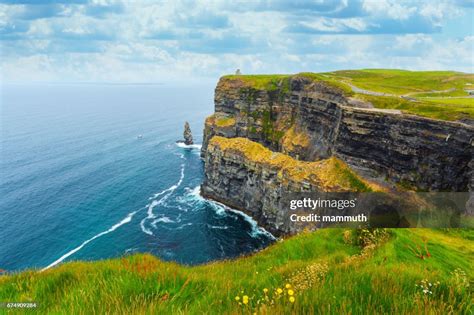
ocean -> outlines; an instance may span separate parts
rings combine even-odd
[[[213,86],[123,85],[88,84],[8,84],[1,89],[0,124],[0,268],[9,271],[49,268],[64,262],[76,260],[97,260],[139,253],[151,253],[164,260],[191,265],[238,256],[262,249],[274,241],[274,237],[259,227],[250,217],[199,196],[199,186],[203,179],[203,162],[199,156],[200,145],[187,146],[175,144],[182,137],[184,122],[189,121],[196,144],[201,142],[204,118],[213,112]]]

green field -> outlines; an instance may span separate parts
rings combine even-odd
[[[463,73],[450,71],[415,71],[384,69],[367,69],[363,70],[346,70],[323,73],[299,73],[298,76],[304,76],[316,81],[322,81],[331,86],[340,90],[343,94],[370,102],[375,108],[388,109],[398,109],[405,113],[437,119],[452,120],[474,119],[474,97],[468,97],[466,90],[474,89],[474,74]],[[260,90],[279,90],[286,94],[289,90],[289,80],[292,75],[234,75],[224,76],[224,78],[241,80],[247,85]],[[365,93],[354,92],[351,85],[369,92],[382,93],[387,95],[369,95]],[[402,96],[411,98],[410,99],[402,98]]]
[[[361,70],[344,70],[326,73],[326,74],[343,81],[349,82],[360,88],[373,91],[388,93],[396,95],[404,95],[414,93],[428,93],[434,91],[445,91],[453,89],[452,93],[456,92],[466,96],[468,94],[463,90],[469,88],[474,89],[474,75],[472,74],[450,71],[416,71],[385,69],[365,69]]]
[[[272,91],[273,90],[279,90],[284,93],[289,92],[289,82],[292,75],[284,74],[259,74],[255,75],[226,75],[221,78],[227,79],[240,80],[249,86],[255,89]],[[304,77],[317,81],[323,81],[334,88],[342,90],[341,92],[349,96],[353,94],[352,89],[337,78],[333,78],[327,75],[315,73],[305,72],[296,75]]]
[[[472,109],[474,106],[474,98],[458,98],[452,97],[448,99],[444,98],[434,97],[428,97],[423,99],[423,100],[434,103],[443,104],[449,105],[450,104]]]
[[[150,255],[136,255],[96,262],[72,262],[44,272],[31,271],[0,277],[0,302],[14,301],[18,302],[35,301],[40,307],[33,313],[66,314],[91,314],[98,313],[121,314],[284,314],[308,314],[312,313],[331,314],[382,314],[393,313],[416,314],[470,314],[473,310],[472,290],[474,251],[474,230],[431,230],[427,229],[363,230],[326,229],[311,233],[304,233],[277,243],[254,255],[230,261],[217,262],[195,267],[188,267],[162,261]]]
[[[449,120],[474,119],[474,98],[463,98],[459,99],[451,98],[447,99],[441,98],[420,98],[416,101],[409,101],[399,97],[362,95],[364,94],[356,94],[356,98],[370,102],[375,108],[388,109],[398,109],[405,113],[415,115],[444,120]]]

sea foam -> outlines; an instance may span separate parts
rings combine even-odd
[[[140,224],[141,230],[145,233],[149,235],[153,235],[153,232],[148,228],[144,225],[148,222],[147,221],[157,218],[153,211],[154,208],[159,205],[164,203],[171,195],[181,184],[184,178],[184,172],[185,166],[184,162],[181,166],[181,172],[180,177],[177,183],[166,189],[154,195],[154,198],[164,195],[164,196],[157,200],[153,200],[148,206],[147,217],[141,220]],[[152,225],[156,224],[156,222],[152,222]]]
[[[62,256],[58,259],[41,270],[42,271],[44,271],[60,263],[67,258],[80,250],[86,245],[92,241],[102,236],[112,232],[114,231],[121,226],[130,222],[135,214],[140,211],[144,209],[143,207],[142,209],[140,209],[130,213],[123,219],[118,223],[114,225],[110,228],[107,230],[97,234],[91,238],[85,241],[80,245]]]
[[[276,240],[275,236],[274,236],[269,232],[263,228],[259,226],[257,222],[251,217],[243,212],[229,207],[219,202],[212,200],[203,198],[200,193],[200,186],[198,186],[193,189],[189,191],[188,196],[189,195],[196,199],[206,203],[210,204],[215,211],[218,215],[222,216],[226,215],[226,211],[232,212],[238,215],[248,222],[251,226],[251,230],[250,235],[255,238],[259,235],[264,235],[268,237],[273,240]]]

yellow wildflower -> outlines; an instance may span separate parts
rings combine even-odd
[[[235,298],[236,301],[239,301],[240,299],[239,295],[238,297],[237,295]]]
[[[280,294],[284,291],[280,288],[278,288],[277,291],[278,294]]]
[[[292,296],[290,296],[289,300],[292,304],[293,303],[295,302],[295,298]]]
[[[288,289],[288,295],[292,296],[294,293],[294,291],[290,289],[289,291]]]
[[[264,293],[267,293],[268,291],[267,287],[266,289],[265,287],[263,290]]]
[[[243,297],[243,302],[244,304],[248,304],[248,297],[249,296],[245,295]]]
[[[291,285],[290,284],[286,284],[285,287],[286,289],[290,289],[291,287]]]

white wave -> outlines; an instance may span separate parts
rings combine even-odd
[[[169,188],[164,190],[160,192],[156,193],[151,197],[149,197],[149,200],[151,200],[155,199],[160,196],[167,192],[171,187]]]
[[[202,198],[200,194],[201,188],[201,186],[197,186],[194,188],[189,190],[188,194],[192,196]]]
[[[140,224],[142,231],[148,234],[153,235],[153,233],[144,226],[146,220],[155,218],[156,217],[153,212],[153,208],[162,203],[180,186],[184,178],[184,170],[185,164],[182,164],[180,178],[176,184],[160,192],[156,193],[153,197],[148,199],[155,199],[163,195],[164,195],[161,199],[157,200],[153,200],[151,203],[140,209],[130,213],[122,220],[107,230],[102,232],[83,242],[82,244],[65,254],[55,261],[41,270],[42,271],[46,270],[60,263],[70,256],[82,249],[86,245],[92,241],[102,236],[112,232],[121,226],[125,224],[130,222],[135,214],[143,209],[148,208],[147,213],[147,217],[140,222]],[[183,154],[180,158],[184,159]]]
[[[207,224],[207,227],[211,229],[221,229],[225,230],[229,228],[228,226],[218,226]]]
[[[184,224],[176,228],[176,230],[179,230],[185,228],[186,226],[190,226],[194,224],[192,223],[188,223]]]
[[[195,198],[201,200],[210,204],[217,214],[221,216],[225,215],[227,211],[233,212],[242,217],[250,224],[252,229],[250,234],[253,238],[263,234],[272,239],[276,240],[275,236],[274,236],[269,232],[263,228],[259,226],[257,222],[250,216],[241,211],[231,208],[219,202],[212,200],[203,198],[200,194],[200,186],[197,186],[187,194]]]
[[[175,223],[175,221],[170,219],[170,218],[165,216],[154,220],[151,224],[156,228],[156,224],[160,222],[167,223]]]
[[[143,208],[136,211],[130,213],[122,220],[107,230],[97,234],[91,238],[85,241],[79,246],[70,251],[62,256],[58,259],[40,271],[44,271],[60,263],[67,258],[80,250],[86,245],[92,241],[102,236],[112,232],[121,226],[127,223],[131,222],[132,219],[135,214],[145,208]]]
[[[275,236],[263,228],[259,226],[257,222],[250,216],[241,211],[233,209],[228,207],[224,205],[224,207],[226,207],[226,210],[233,212],[241,216],[250,224],[252,229],[250,234],[252,237],[256,237],[259,235],[265,235],[270,238],[274,240],[276,240]]]
[[[129,253],[134,252],[138,250],[138,248],[129,248],[127,249],[126,249],[124,253],[127,253],[125,254]]]
[[[185,164],[181,164],[181,171],[180,178],[177,183],[159,193],[155,194],[156,198],[157,197],[164,195],[163,197],[157,200],[153,200],[148,206],[147,217],[141,220],[140,224],[141,230],[145,233],[149,235],[153,235],[153,232],[149,229],[145,227],[145,223],[149,220],[155,219],[156,215],[154,214],[153,209],[157,206],[164,203],[171,195],[181,184],[184,178],[184,172]]]
[[[197,144],[187,145],[183,142],[176,142],[176,145],[181,148],[192,149],[196,149],[201,150],[202,146],[201,144]]]
[[[188,189],[188,191],[186,196],[191,202],[206,203],[214,210],[217,215],[221,216],[225,216],[226,214],[226,210],[225,208],[226,206],[216,201],[210,200],[204,198],[200,195],[201,190],[200,186],[198,186],[192,189]]]

